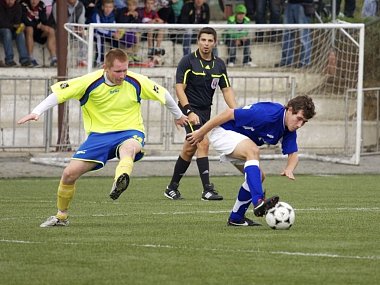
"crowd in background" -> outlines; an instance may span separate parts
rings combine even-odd
[[[210,20],[210,8],[206,0],[66,0],[68,8],[68,22],[80,24],[97,23],[151,23],[208,24]],[[14,59],[13,40],[15,41],[19,57],[19,65],[26,67],[40,67],[33,53],[35,43],[46,46],[50,56],[50,66],[57,66],[55,29],[57,17],[55,0],[0,0],[0,39],[4,49],[5,58],[0,63],[1,67],[10,67],[18,65]],[[288,0],[285,6],[283,0],[245,0],[236,5],[231,15],[227,19],[227,24],[255,23],[259,24],[300,23],[310,23],[312,15],[307,13],[307,4],[313,5],[314,0]],[[101,66],[104,60],[105,46],[106,42],[110,47],[125,47],[133,61],[141,61],[137,51],[138,44],[143,39],[147,41],[148,48],[146,57],[150,58],[164,55],[165,51],[161,46],[164,35],[162,30],[149,30],[145,35],[140,35],[135,31],[96,29],[94,41],[96,45],[95,64]],[[236,58],[236,47],[241,46],[245,49],[243,63],[251,66],[255,66],[251,59],[249,47],[251,43],[244,33],[231,35],[224,35],[228,49],[227,65],[234,66]],[[190,29],[178,42],[183,43],[183,54],[185,55],[191,52],[191,45],[194,41],[194,35]],[[356,5],[354,0],[345,0],[343,12],[345,17],[353,17]],[[305,61],[301,64],[308,65],[309,35],[303,35],[305,51]],[[85,58],[86,54],[83,44],[80,48],[80,59],[79,65],[86,66]],[[291,55],[284,54],[279,65],[285,66],[291,64]],[[376,5],[377,0],[365,0],[375,8],[366,7],[367,15],[373,9],[379,9]],[[254,39],[259,42],[264,40],[263,32],[258,32]],[[338,0],[336,14],[340,15],[340,0]],[[292,43],[292,39],[288,39],[288,45]]]

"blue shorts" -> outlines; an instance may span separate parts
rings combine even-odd
[[[145,136],[142,132],[135,130],[129,130],[127,131],[121,131],[105,133],[90,133],[86,141],[81,145],[77,151],[73,156],[72,159],[93,162],[98,163],[92,171],[97,170],[103,168],[107,161],[116,157],[120,158],[118,149],[123,142],[129,139],[134,139],[140,143],[143,147],[145,144]],[[144,153],[141,151],[135,155],[134,161],[138,161],[143,157]]]

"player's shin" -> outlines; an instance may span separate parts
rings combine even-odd
[[[75,191],[75,184],[71,185],[66,185],[61,182],[63,181],[61,181],[58,188],[57,195],[57,206],[58,210],[57,217],[62,220],[67,218],[67,211],[69,207],[69,205],[74,195]]]
[[[134,163],[132,157],[125,157],[121,159],[118,164],[115,171],[115,182],[119,176],[120,177],[123,173],[127,173],[130,176],[132,172]]]
[[[244,168],[245,174],[245,178],[250,190],[253,204],[257,206],[259,199],[263,199],[263,193],[261,172],[259,166],[259,161],[257,160],[250,160],[245,163]]]
[[[248,186],[246,182],[244,182],[239,191],[238,196],[235,203],[232,211],[230,215],[230,219],[233,220],[238,221],[242,220],[245,216],[245,214],[252,200],[251,199],[251,194],[248,188]]]

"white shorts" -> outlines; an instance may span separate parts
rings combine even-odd
[[[210,131],[209,140],[214,149],[217,151],[220,156],[220,161],[223,162],[229,161],[230,162],[236,162],[241,160],[229,157],[230,154],[234,151],[236,147],[243,140],[250,139],[246,136],[241,134],[230,130],[226,130],[221,127],[217,127]]]

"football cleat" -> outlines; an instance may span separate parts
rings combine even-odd
[[[254,207],[254,215],[258,217],[262,217],[262,216],[266,215],[267,211],[275,206],[279,201],[279,196],[273,196],[273,197],[266,199],[259,199],[257,206]]]
[[[114,183],[112,187],[111,191],[109,195],[111,199],[115,200],[119,198],[119,197],[127,188],[129,184],[130,179],[128,174],[126,173],[124,173],[120,175]]]
[[[219,195],[217,191],[215,191],[214,186],[212,183],[205,186],[206,189],[203,191],[202,195],[201,200],[208,201],[210,201],[223,200],[223,196]]]
[[[168,199],[175,200],[179,200],[183,199],[178,189],[179,184],[174,182],[171,183],[171,184],[167,186],[165,191],[164,194]]]
[[[45,227],[62,226],[68,226],[69,224],[69,223],[68,219],[61,220],[59,219],[55,216],[50,216],[45,222],[40,225],[40,227],[45,228]]]
[[[243,217],[245,218],[239,221],[237,221],[230,219],[228,220],[227,225],[228,226],[261,226],[261,224],[254,221],[245,217]]]

